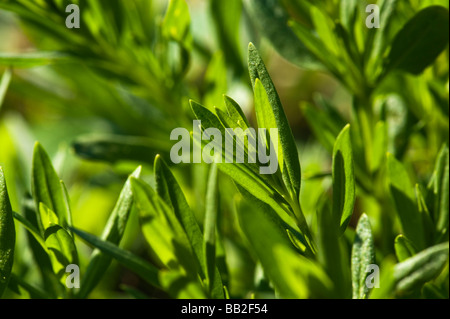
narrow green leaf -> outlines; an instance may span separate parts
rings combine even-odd
[[[71,229],[74,233],[93,246],[100,250],[111,258],[115,259],[124,266],[134,272],[151,285],[155,287],[160,287],[160,283],[158,278],[159,270],[154,266],[139,257],[128,251],[120,248],[116,245],[110,242],[105,241],[93,235],[72,227]]]
[[[355,181],[353,163],[353,154],[350,136],[350,125],[346,125],[338,136],[334,145],[333,154],[332,172],[333,186],[333,218],[340,228],[340,234],[344,233],[352,215],[355,201]]]
[[[353,299],[365,299],[369,297],[370,290],[366,284],[367,277],[370,273],[368,270],[368,266],[375,263],[375,250],[373,240],[371,227],[369,219],[367,215],[363,214],[360,218],[357,226],[355,239],[353,244],[351,261],[352,259],[352,277]]]
[[[14,259],[15,242],[16,238],[13,214],[7,189],[4,173],[2,168],[0,165],[0,297],[2,296],[9,282],[13,265]]]
[[[4,73],[2,76],[2,78],[0,80],[0,111],[3,104],[4,99],[10,83],[12,75],[12,71],[9,67]]]
[[[155,263],[170,270],[183,271],[192,276],[197,274],[197,266],[191,245],[183,228],[173,212],[163,199],[158,196],[146,183],[133,177],[131,180],[132,189],[139,215],[142,231],[151,249],[152,257]]]
[[[166,203],[172,207],[177,218],[180,222],[184,229],[200,266],[201,272],[203,279],[206,275],[206,265],[204,256],[203,239],[203,235],[193,212],[189,206],[182,190],[166,163],[162,160],[160,156],[155,157],[155,173],[157,193]],[[214,285],[212,293],[212,298],[223,298],[222,282],[219,271],[215,268]]]
[[[121,160],[128,160],[149,163],[158,152],[164,152],[170,149],[170,145],[152,138],[134,136],[112,135],[93,135],[89,134],[78,138],[73,142],[72,146],[77,155],[86,159],[104,161],[112,163],[115,163]]]
[[[419,250],[423,249],[425,246],[425,241],[422,217],[421,216],[415,203],[413,188],[406,170],[403,165],[390,154],[388,153],[387,162],[389,181],[389,186],[405,236],[413,242]]]
[[[388,57],[387,70],[399,69],[414,74],[419,74],[432,63],[447,46],[449,39],[449,10],[440,6],[429,6],[419,12],[404,25],[402,29],[398,32],[393,41],[391,50]]]
[[[104,241],[117,245],[119,244],[123,236],[134,202],[130,181],[132,177],[139,177],[141,172],[141,167],[139,166],[128,178],[124,185],[114,208],[103,231],[101,238]],[[85,298],[100,281],[103,275],[111,262],[111,257],[102,253],[98,250],[94,250],[90,258],[89,264],[84,275],[83,275],[78,297]]]
[[[239,224],[249,242],[260,260],[265,272],[273,284],[281,298],[291,298],[326,297],[328,292],[332,290],[332,283],[320,267],[315,263],[298,254],[292,245],[285,230],[281,226],[274,211],[268,206],[241,189],[247,201],[243,201],[240,205],[238,212]]]
[[[318,236],[318,259],[331,280],[334,284],[335,291],[334,298],[351,298],[351,277],[350,268],[348,263],[347,252],[344,248],[343,239],[340,235],[339,230],[333,222],[331,213],[331,209],[329,205],[323,205],[323,208],[317,212]]]
[[[403,235],[398,235],[395,239],[394,246],[397,258],[399,262],[401,262],[415,255],[417,251],[417,249],[415,248],[413,243],[407,238]]]
[[[45,244],[44,240],[40,233],[38,229],[31,224],[26,218],[21,215],[17,213],[13,212],[13,215],[16,220],[21,223],[30,234],[32,234],[36,241],[40,244],[42,248],[46,250],[47,248]]]
[[[282,106],[279,96],[263,62],[255,46],[250,42],[248,50],[249,54],[248,59],[248,63],[251,81],[254,89],[256,85],[256,80],[259,79],[266,92],[270,104],[272,109],[273,117],[275,118],[276,128],[278,128],[282,151],[283,165],[279,167],[283,173],[283,180],[290,193],[290,197],[298,201],[300,192],[301,172],[297,149],[293,135]]]
[[[32,175],[32,191],[37,211],[40,212],[40,203],[42,203],[55,213],[58,220],[58,224],[63,227],[67,227],[67,213],[63,194],[59,179],[49,157],[41,145],[36,141],[33,154]],[[39,220],[40,227],[43,227],[42,220]]]
[[[394,275],[394,268],[396,264],[395,256],[390,255],[381,262],[380,269],[380,277],[379,288],[373,289],[370,294],[370,299],[387,299],[392,298],[395,288],[396,281]]]
[[[209,292],[211,292],[214,280],[216,264],[216,226],[218,210],[218,194],[217,189],[218,185],[217,180],[217,164],[213,163],[210,170],[208,181],[208,187],[206,197],[206,207],[204,229],[204,253],[206,265],[206,282]]]
[[[10,67],[19,68],[27,68],[45,65],[54,63],[59,62],[63,62],[67,60],[69,56],[66,54],[58,52],[32,52],[28,53],[22,53],[18,54],[6,53],[0,53],[0,65],[5,65]]]
[[[409,258],[400,263],[395,266],[394,275],[397,283],[396,290],[400,293],[413,290],[421,287],[422,285],[438,276],[448,261],[449,255],[449,243],[445,242],[428,248]]]

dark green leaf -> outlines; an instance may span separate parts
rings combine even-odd
[[[134,200],[131,188],[131,177],[140,177],[141,167],[138,167],[128,178],[120,194],[117,202],[108,220],[101,237],[102,240],[109,242],[115,245],[119,244],[122,238],[133,206]],[[92,253],[88,267],[82,279],[78,296],[81,298],[85,298],[99,282],[111,262],[111,257],[101,253],[101,251],[97,249]]]
[[[387,68],[388,70],[399,69],[415,74],[419,74],[434,61],[447,46],[449,39],[449,10],[440,6],[431,6],[422,10],[409,20],[397,34],[393,42],[391,50],[389,54]]]
[[[422,217],[415,202],[414,192],[407,172],[403,165],[390,154],[388,154],[387,161],[389,180],[389,186],[405,236],[413,242],[419,250],[423,249],[425,246],[425,241]]]
[[[215,275],[216,261],[216,227],[218,210],[217,175],[217,164],[213,163],[210,170],[208,181],[208,187],[206,197],[206,207],[204,229],[204,252],[206,267],[206,284],[210,293],[212,290]]]
[[[353,154],[350,136],[350,125],[346,125],[338,136],[334,145],[333,154],[332,174],[333,180],[333,218],[340,229],[341,234],[344,232],[349,222],[352,215],[355,199],[355,181],[353,165]]]
[[[322,69],[321,64],[310,52],[306,46],[298,38],[288,25],[288,19],[289,17],[287,13],[277,0],[262,0],[260,1],[246,0],[245,4],[253,21],[262,33],[271,43],[277,52],[289,61],[301,67],[312,69]]]
[[[14,253],[16,236],[13,215],[6,184],[4,173],[2,168],[0,165],[0,297],[2,296],[9,282],[14,260]]]
[[[250,76],[254,90],[256,85],[256,80],[259,79],[266,92],[270,105],[272,109],[271,113],[273,114],[278,132],[281,144],[283,163],[280,167],[284,181],[290,193],[291,198],[298,201],[300,192],[301,172],[297,149],[293,135],[282,106],[279,96],[263,62],[255,46],[250,42],[249,47],[248,65],[249,67]]]

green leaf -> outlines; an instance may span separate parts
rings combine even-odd
[[[394,246],[397,258],[399,262],[401,262],[415,255],[417,251],[417,249],[415,248],[413,243],[407,238],[403,235],[398,235],[395,239]]]
[[[58,177],[49,157],[41,145],[36,141],[33,154],[32,175],[32,192],[35,200],[36,210],[40,213],[40,207],[42,202],[50,211],[54,212],[57,218],[57,223],[63,227],[67,227],[67,214],[65,202],[59,178]],[[39,220],[40,226],[41,227],[49,226],[42,224],[44,220]]]
[[[275,120],[276,128],[278,128],[280,141],[281,142],[282,156],[278,155],[283,159],[283,165],[280,166],[281,172],[283,172],[283,179],[290,193],[290,197],[298,201],[300,192],[301,172],[297,149],[293,135],[282,106],[279,96],[263,62],[255,46],[250,42],[249,47],[248,66],[253,87],[255,90],[256,84],[256,80],[259,79],[266,92],[272,111],[271,111]]]
[[[256,77],[254,85],[254,101],[257,120],[258,124],[258,128],[267,128],[267,133],[270,137],[270,129],[277,129],[277,125],[275,117],[267,95],[265,90],[260,80]],[[276,142],[272,136],[269,142],[265,137],[265,144],[268,149],[271,143],[274,144],[275,149],[277,158],[279,163],[279,167],[282,173],[284,168],[283,163],[283,152],[281,140],[279,134]]]
[[[339,230],[333,222],[330,206],[328,205],[323,205],[322,209],[319,209],[317,213],[318,235],[318,259],[323,266],[324,269],[334,284],[335,292],[334,298],[351,298],[351,275],[348,260],[347,250],[343,242],[344,238],[340,236]]]
[[[226,1],[218,0],[210,0],[209,2],[211,15],[213,19],[212,20],[215,25],[216,29],[215,29],[221,50],[224,54],[224,56],[228,64],[233,66],[235,71],[238,75],[243,73],[243,69],[239,37],[240,39],[240,34],[239,30],[241,18],[242,6],[242,0],[230,0]],[[231,11],[234,14],[230,14]]]
[[[366,279],[369,274],[368,270],[368,266],[375,263],[375,251],[371,227],[369,219],[367,215],[363,214],[360,218],[357,226],[355,239],[353,244],[351,260],[352,260],[352,277],[353,299],[364,299],[368,298],[370,291],[366,284]]]
[[[58,278],[62,279],[65,272],[66,268],[69,264],[78,264],[78,256],[76,248],[73,239],[70,235],[65,229],[58,225],[53,225],[45,229],[44,238],[45,244],[52,264],[54,273],[56,274]]]
[[[0,165],[0,298],[7,287],[10,279],[14,258],[14,253],[16,237],[13,215],[6,184],[4,173],[2,168]]]
[[[12,71],[9,67],[8,69],[6,69],[0,80],[0,110],[1,110],[3,102],[11,80],[12,75]]]
[[[224,94],[224,99],[226,108],[229,116],[231,120],[244,130],[248,129],[250,126],[246,117],[238,103],[231,98],[225,95]]]
[[[419,74],[432,63],[447,46],[449,39],[449,10],[440,6],[430,6],[420,11],[404,25],[402,29],[398,32],[393,41],[391,50],[388,57],[387,70],[399,69],[416,75]]]
[[[139,178],[141,171],[140,165],[128,178],[122,189],[116,204],[109,218],[101,236],[101,240],[109,242],[118,246],[122,238],[134,203],[134,199],[131,188],[131,178],[134,177]],[[99,249],[92,251],[88,267],[83,276],[78,297],[85,298],[100,281],[107,268],[108,268],[111,262],[111,257],[102,253]]]
[[[203,239],[203,235],[195,217],[194,213],[189,206],[182,190],[166,163],[162,160],[160,156],[155,157],[155,173],[157,193],[166,203],[172,207],[177,218],[180,222],[184,229],[191,245],[193,251],[198,261],[203,277],[207,274],[206,265],[204,256]],[[212,298],[223,298],[222,280],[216,267],[214,278],[214,288],[212,292]]]
[[[288,15],[279,1],[271,0],[262,0],[258,1],[246,0],[244,2],[251,18],[261,32],[264,37],[266,37],[281,56],[298,66],[309,69],[322,69],[321,63],[314,57],[303,43],[296,35],[288,25]]]
[[[407,172],[403,165],[390,154],[387,157],[387,162],[389,181],[389,186],[405,236],[412,241],[419,250],[423,249],[425,246],[425,238],[422,217],[415,203],[415,197],[412,185]]]
[[[66,54],[58,52],[32,52],[28,53],[22,53],[18,54],[8,53],[0,53],[0,65],[5,65],[10,67],[19,68],[27,68],[45,65],[54,63],[59,62],[63,62],[67,60],[69,56]]]
[[[334,145],[333,154],[332,172],[333,186],[333,218],[340,229],[340,234],[344,233],[352,215],[355,201],[355,181],[353,163],[353,154],[350,136],[350,125],[346,125],[338,136]]]
[[[152,257],[155,263],[170,270],[183,271],[192,276],[197,273],[197,267],[190,243],[184,230],[173,212],[163,199],[162,199],[144,182],[133,177],[131,180],[132,189],[139,215],[142,231],[151,249]]]
[[[388,140],[387,131],[387,127],[384,121],[380,121],[376,123],[374,135],[373,142],[372,158],[370,162],[370,168],[372,172],[376,172],[381,166],[385,158],[385,155],[387,151]]]
[[[432,217],[435,223],[437,231],[441,238],[448,234],[449,224],[449,150],[447,145],[444,145],[441,149],[437,158],[433,175],[428,187],[431,198],[427,198],[427,202],[432,209],[433,213]]]
[[[162,25],[162,31],[165,36],[176,41],[185,45],[186,46],[191,44],[187,41],[191,41],[190,34],[190,20],[189,9],[187,4],[185,0],[171,0],[164,19]]]
[[[159,271],[156,267],[130,252],[120,248],[116,245],[110,242],[105,241],[93,235],[72,227],[71,229],[74,233],[93,246],[100,250],[105,254],[112,258],[116,259],[120,263],[138,275],[148,283],[155,287],[160,287],[160,283],[158,277]]]
[[[217,173],[217,164],[213,163],[210,170],[208,181],[208,187],[206,197],[206,207],[204,229],[204,253],[206,265],[206,284],[210,293],[211,293],[214,281],[216,262],[216,227],[218,210]]]
[[[268,206],[241,189],[246,199],[240,205],[238,212],[239,225],[262,264],[264,271],[271,281],[281,298],[306,298],[311,297],[324,298],[332,289],[332,283],[322,269],[315,263],[298,254],[292,245],[284,228],[282,228],[278,218],[274,211]]]
[[[128,160],[149,163],[158,152],[163,152],[170,149],[170,145],[152,138],[134,136],[112,135],[90,135],[92,134],[77,138],[73,143],[72,146],[77,155],[83,158],[91,160],[97,160],[115,163],[121,160]]]
[[[449,243],[445,242],[428,248],[396,265],[394,271],[394,276],[396,280],[396,290],[400,293],[409,291],[420,288],[422,285],[438,276],[448,261],[449,253]]]
[[[182,273],[175,270],[168,271],[164,271],[160,272],[159,279],[164,290],[168,292],[171,297],[177,299],[206,299],[207,297],[199,283],[186,276]]]

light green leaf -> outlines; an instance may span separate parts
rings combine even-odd
[[[352,260],[352,277],[353,299],[365,299],[369,297],[370,291],[366,284],[367,277],[370,273],[368,271],[368,266],[375,263],[375,251],[371,227],[369,219],[367,215],[363,214],[360,218],[357,226],[355,239],[353,244],[351,260]]]
[[[353,163],[353,154],[350,136],[350,125],[346,125],[338,136],[334,145],[333,154],[332,174],[333,184],[333,218],[340,228],[340,234],[344,233],[352,215],[355,201],[355,181]]]
[[[0,111],[2,106],[2,105],[11,80],[12,75],[12,71],[9,67],[8,69],[6,69],[0,80]]]
[[[206,284],[210,294],[213,288],[216,264],[216,227],[218,210],[217,173],[217,164],[213,163],[210,170],[208,181],[208,187],[206,197],[206,207],[204,227],[204,253],[206,265]]]
[[[0,297],[2,296],[9,282],[13,265],[14,259],[15,242],[16,240],[15,228],[12,209],[7,189],[4,173],[2,168],[0,165]]]
[[[407,172],[403,165],[390,154],[387,157],[387,162],[389,181],[389,186],[405,236],[413,242],[419,250],[423,249],[425,246],[425,240],[422,217],[415,203],[415,198],[412,186]]]
[[[72,146],[77,155],[83,158],[91,160],[97,160],[115,163],[121,160],[127,160],[150,163],[153,158],[159,152],[167,151],[171,147],[168,144],[151,138],[135,136],[111,135],[90,135],[92,134],[77,138],[73,143]]]
[[[415,248],[413,243],[407,238],[403,235],[398,235],[395,239],[394,246],[397,258],[399,262],[401,262],[415,255],[417,251],[417,249]]]
[[[67,266],[70,264],[78,264],[78,256],[76,248],[73,239],[70,235],[65,229],[58,225],[53,225],[45,229],[44,238],[45,243],[51,261],[54,273],[62,280]]]
[[[386,67],[388,71],[395,69],[399,69],[417,75],[434,62],[434,61],[447,46],[449,39],[449,10],[440,6],[430,6],[420,11],[404,25],[394,38]]]
[[[185,0],[171,0],[168,7],[165,17],[162,24],[162,31],[165,36],[178,42],[182,43],[186,46],[190,45],[191,38],[190,35],[190,20],[189,9],[187,4]]]
[[[171,297],[177,299],[206,299],[207,297],[199,283],[193,280],[182,273],[178,271],[174,270],[164,271],[160,272],[159,279],[164,290],[168,292]]]
[[[203,246],[203,235],[192,210],[190,208],[182,190],[166,163],[162,160],[160,156],[155,157],[155,173],[157,193],[166,203],[172,207],[177,218],[180,222],[184,229],[191,245],[193,251],[199,263],[203,278],[205,277],[207,271],[205,262]],[[223,298],[222,280],[216,267],[214,278],[214,287],[212,293],[212,298]]]
[[[110,242],[105,241],[93,235],[80,230],[79,229],[71,228],[74,233],[93,246],[100,250],[111,258],[115,259],[124,266],[138,275],[148,283],[155,287],[160,287],[160,283],[158,277],[159,270],[154,266],[129,251],[120,248],[116,245]]]
[[[269,207],[241,189],[247,201],[242,202],[238,210],[239,223],[246,237],[260,260],[266,274],[270,279],[281,298],[297,298],[320,297],[324,298],[332,289],[332,283],[322,269],[315,263],[298,254],[292,245],[285,230],[281,226],[275,212]]]
[[[433,175],[428,187],[430,195],[427,199],[427,202],[431,208],[433,213],[432,217],[435,223],[437,232],[441,238],[448,234],[449,224],[449,150],[447,145],[444,145],[441,149],[437,158]]]
[[[192,249],[186,234],[180,223],[173,212],[163,199],[162,199],[144,182],[136,178],[132,178],[131,183],[136,206],[138,210],[142,231],[151,249],[152,259],[156,264],[168,269],[184,272],[192,276],[197,273],[197,266]]]
[[[122,189],[117,202],[109,218],[101,236],[101,240],[117,245],[119,244],[122,238],[134,203],[134,199],[131,188],[131,178],[134,177],[139,178],[141,171],[140,165],[128,178]],[[81,298],[85,298],[100,281],[107,268],[108,268],[111,262],[111,257],[102,253],[99,249],[92,251],[88,267],[82,278],[78,295]]]
[[[19,68],[27,68],[45,65],[59,62],[63,62],[67,61],[69,56],[66,54],[58,52],[31,52],[29,53],[22,53],[18,54],[6,53],[0,53],[0,65],[5,65],[10,67]]]
[[[58,177],[49,157],[41,145],[37,142],[36,142],[33,155],[32,174],[32,191],[37,211],[40,212],[40,203],[43,203],[48,209],[56,214],[57,218],[57,223],[63,227],[67,227],[67,214],[65,202],[59,178]],[[39,220],[40,227],[43,227],[42,232],[47,225],[43,225],[44,220]]]
[[[449,243],[445,242],[428,248],[396,265],[394,271],[394,276],[396,280],[396,290],[400,293],[420,288],[422,285],[438,276],[448,261],[449,253]]]
[[[300,192],[301,172],[297,149],[293,135],[282,106],[279,96],[263,62],[255,46],[250,42],[248,50],[249,54],[248,59],[249,72],[254,90],[256,86],[256,80],[259,79],[266,92],[272,111],[273,116],[278,130],[282,152],[282,156],[278,155],[283,159],[283,165],[279,166],[282,172],[284,182],[290,193],[291,198],[298,201]]]

